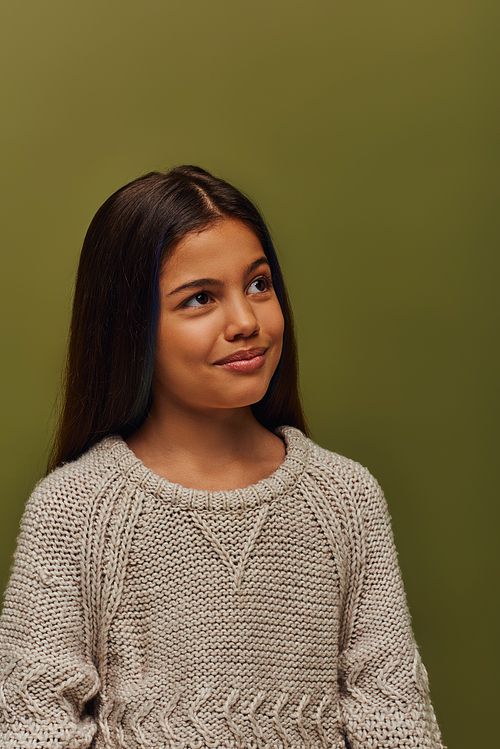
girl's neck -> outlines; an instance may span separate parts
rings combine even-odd
[[[174,409],[161,414],[153,410],[146,422],[127,440],[128,446],[145,465],[156,473],[175,483],[194,489],[217,491],[243,488],[267,477],[277,469],[284,459],[285,453],[284,443],[280,438],[263,427],[255,418],[250,407],[206,414],[194,413],[179,413]]]

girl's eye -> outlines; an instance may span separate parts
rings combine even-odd
[[[252,282],[248,288],[249,293],[261,293],[269,290],[272,284],[270,278],[264,277],[259,277]]]
[[[199,293],[189,298],[184,304],[184,306],[188,306],[195,307],[205,306],[210,300],[208,293],[204,292],[199,292]]]

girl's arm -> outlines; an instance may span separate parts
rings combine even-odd
[[[37,488],[28,502],[22,522],[10,583],[7,590],[0,628],[0,725],[1,745],[7,749],[20,749],[52,747],[82,749],[90,745],[96,730],[95,722],[91,714],[92,700],[99,690],[99,677],[87,653],[80,580],[83,518],[88,500],[64,486],[64,469],[45,479]]]
[[[377,747],[405,747],[417,749],[442,749],[441,739],[429,695],[427,675],[414,640],[385,498],[376,480],[363,468],[361,475],[357,475],[352,493],[354,508],[353,526],[356,530],[352,541],[357,561],[352,567],[348,591],[344,636],[344,647],[340,657],[340,674],[342,718],[349,743],[352,749],[370,746]]]

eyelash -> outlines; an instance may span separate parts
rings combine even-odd
[[[271,276],[267,274],[263,274],[253,280],[249,285],[249,287],[253,285],[255,283],[262,280],[266,282],[266,289],[263,291],[258,293],[264,293],[264,291],[267,291],[272,288],[273,284]]]
[[[248,288],[257,282],[262,280],[266,282],[266,289],[260,292],[256,292],[259,294],[265,293],[265,292],[270,290],[273,286],[273,282],[271,276],[266,274],[263,274],[256,278],[250,283]],[[204,294],[210,297],[210,292],[205,289],[202,289],[184,301],[181,306],[186,307],[195,307],[198,305],[194,305],[188,304],[198,296]],[[207,305],[200,305],[198,307],[203,307]]]

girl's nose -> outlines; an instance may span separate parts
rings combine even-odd
[[[252,336],[260,330],[260,326],[253,309],[252,305],[248,299],[244,298],[233,302],[228,311],[225,335],[228,340],[233,340],[238,337],[246,338]]]

